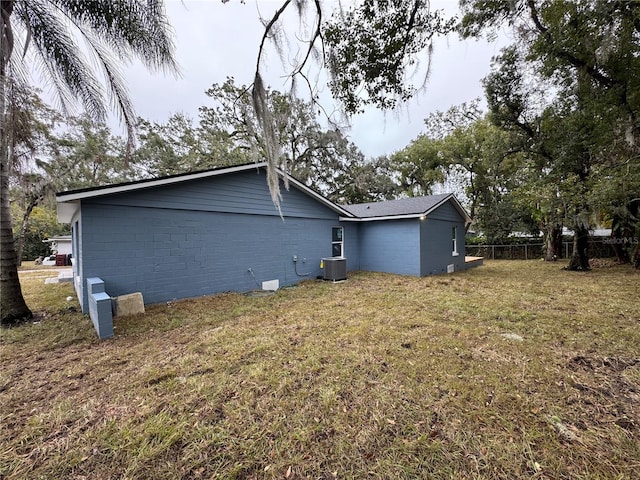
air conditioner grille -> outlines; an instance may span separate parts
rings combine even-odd
[[[324,280],[329,280],[334,281],[345,280],[347,277],[346,258],[342,257],[330,257],[323,259],[324,269],[324,274],[323,276]]]

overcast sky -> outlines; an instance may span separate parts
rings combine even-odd
[[[236,0],[223,4],[218,0],[166,0],[167,13],[175,32],[176,51],[181,70],[180,78],[148,73],[141,65],[134,65],[124,70],[137,113],[143,118],[157,122],[164,122],[173,113],[182,112],[196,119],[199,107],[212,101],[203,93],[214,83],[223,83],[227,77],[234,76],[237,85],[249,85],[253,79],[258,49],[263,29],[258,16],[271,17],[280,5],[280,1],[248,0],[243,4]],[[432,112],[470,101],[483,94],[480,81],[489,71],[491,57],[497,54],[506,41],[487,42],[474,40],[461,42],[455,34],[436,42],[431,67],[431,74],[424,92],[398,112],[385,113],[371,109],[352,119],[348,137],[369,157],[391,153],[404,147],[423,130],[423,120]],[[273,89],[288,91],[289,85],[285,78],[291,67],[283,64],[275,50],[271,47],[261,69],[266,82]],[[291,36],[289,46],[284,49],[288,57],[293,56],[299,47],[292,36],[301,30],[296,16],[292,13],[285,20],[284,28]],[[457,0],[432,0],[432,8],[443,8],[453,15],[457,9]],[[328,90],[321,78],[323,104],[330,112],[333,106]],[[419,73],[415,81],[421,83]]]

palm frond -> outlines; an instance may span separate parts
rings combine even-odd
[[[10,83],[24,87],[29,84],[29,73],[24,62],[9,62],[7,66],[7,76],[10,81]],[[24,56],[25,53],[28,46],[21,36],[19,35],[14,36],[14,51],[17,51],[19,55]]]
[[[116,60],[107,47],[103,44],[92,34],[89,31],[85,36],[88,46],[95,59],[103,73],[107,86],[107,93],[110,105],[127,130],[127,136],[129,140],[129,146],[132,146],[134,135],[135,126],[137,119],[133,106],[130,100],[125,82],[120,70],[116,64]]]
[[[104,95],[99,81],[94,74],[82,54],[75,39],[70,34],[68,25],[61,21],[60,17],[50,10],[46,2],[39,0],[31,0],[27,2],[17,2],[14,13],[23,25],[29,25],[31,32],[31,44],[35,46],[31,50],[42,68],[48,73],[49,79],[55,87],[62,101],[67,104],[73,98],[79,98],[89,114],[95,118],[102,119],[106,117],[106,110],[104,104]],[[17,62],[16,55],[15,50],[12,61]]]
[[[127,130],[129,141],[133,141],[136,118],[119,65],[137,58],[148,68],[179,72],[173,56],[174,46],[169,25],[162,3],[156,0],[100,0],[89,2],[85,0],[31,0],[27,2],[17,2],[14,14],[28,33],[29,43],[23,47],[25,51],[30,44],[39,69],[54,88],[63,110],[68,111],[74,98],[79,98],[86,110],[92,117],[102,120],[106,116],[105,101],[106,99]],[[81,37],[86,43],[91,59],[102,73],[106,91],[95,74],[91,63],[77,43]]]
[[[151,0],[129,0],[125,1],[103,0],[88,2],[84,0],[49,0],[59,13],[69,19],[83,34],[90,30],[103,42],[113,49],[115,55],[123,59],[129,59],[132,55],[138,58],[148,69],[175,72],[179,70],[173,55],[175,47],[171,37],[172,32],[162,2]]]

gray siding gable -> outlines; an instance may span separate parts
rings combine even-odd
[[[464,218],[450,200],[444,203],[430,213],[427,217],[428,220],[441,220],[453,222],[463,222],[464,224],[465,219]]]
[[[246,171],[217,177],[197,179],[180,183],[95,197],[83,200],[83,204],[123,206],[211,212],[236,213],[275,216],[281,215],[271,198],[266,181],[266,172],[262,169],[253,169]],[[281,209],[283,217],[338,219],[337,213],[292,185],[288,190],[281,184]]]

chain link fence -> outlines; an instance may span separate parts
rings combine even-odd
[[[512,259],[517,260],[540,259],[545,257],[545,243],[524,243],[522,244],[498,245],[471,245],[467,244],[465,248],[465,256],[472,256],[483,257],[487,259]],[[612,242],[608,239],[593,239],[589,241],[589,258],[610,258],[616,256]],[[573,252],[573,242],[563,242],[563,247],[562,258],[569,258]]]

